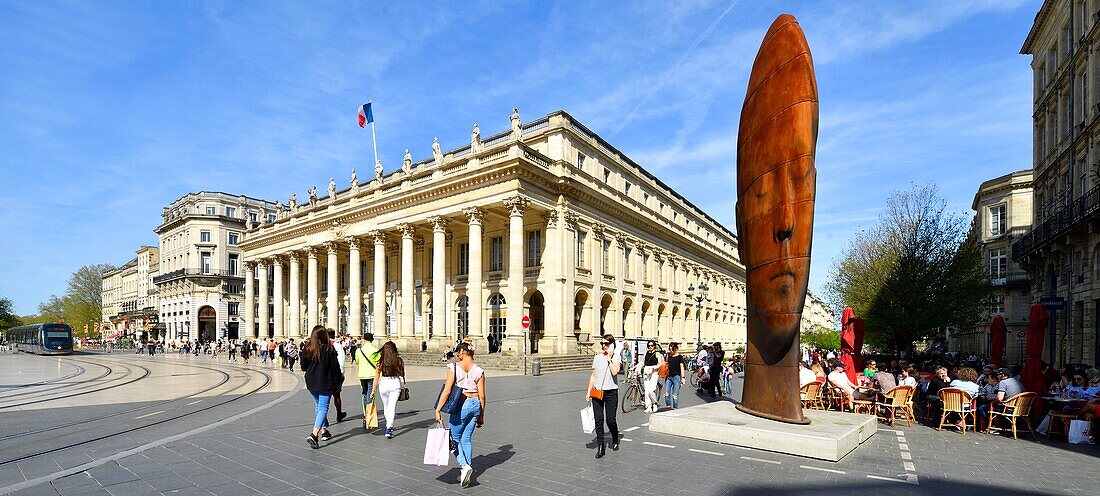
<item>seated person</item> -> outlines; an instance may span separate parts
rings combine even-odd
[[[913,387],[916,391],[918,383],[916,378],[917,374],[915,370],[911,367],[906,367],[901,369],[898,375],[898,386],[908,386]]]
[[[980,385],[978,393],[976,397],[981,404],[983,402],[988,403],[995,401],[996,397],[996,387],[998,383],[997,377],[995,372],[992,372],[985,377],[984,384]]]
[[[886,371],[880,370],[875,373],[873,377],[874,382],[876,383],[882,394],[886,394],[897,387],[894,375]]]
[[[874,377],[877,372],[878,372],[877,368],[877,364],[875,360],[868,361],[864,370],[863,371],[863,376],[870,378]]]
[[[1082,372],[1075,372],[1072,376],[1070,384],[1062,390],[1063,396],[1071,398],[1087,398],[1092,395],[1088,395],[1087,386],[1084,373]]]
[[[1086,370],[1086,374],[1088,382],[1088,386],[1086,389],[1086,393],[1089,398],[1100,398],[1100,369],[1092,368]]]
[[[998,381],[995,390],[995,396],[992,403],[979,405],[978,410],[978,418],[984,421],[988,421],[990,409],[1003,412],[1005,409],[1003,402],[1012,397],[1025,391],[1025,389],[1019,380],[1011,376],[1011,370],[1007,368],[1001,368],[998,372]]]
[[[818,382],[826,382],[826,374],[823,367],[821,363],[818,362],[813,364],[810,369],[814,374]]]
[[[805,362],[800,361],[798,362],[799,368],[799,376],[800,388],[812,382],[818,382],[816,374],[806,367]]]
[[[977,378],[977,371],[969,367],[964,367],[959,370],[957,378],[949,384],[950,387],[960,389],[968,393],[972,398],[976,397],[979,392],[980,388],[976,382]]]
[[[840,390],[844,394],[850,407],[855,399],[864,399],[862,395],[858,394],[856,386],[852,383],[845,372],[846,368],[846,364],[842,361],[836,360],[833,366],[833,371],[828,376],[829,383]]]
[[[947,368],[943,366],[939,366],[935,369],[935,373],[929,380],[927,389],[924,394],[924,398],[926,407],[933,418],[938,418],[938,413],[942,403],[938,395],[939,390],[944,388],[949,387],[950,381]]]

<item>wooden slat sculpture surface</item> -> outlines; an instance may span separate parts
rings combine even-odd
[[[800,321],[806,295],[810,262],[816,175],[814,160],[818,123],[818,95],[811,54],[802,30],[793,16],[783,14],[776,19],[766,34],[754,63],[741,115],[737,149],[738,202],[736,207],[740,254],[747,271],[748,340],[743,401],[737,408],[753,415],[785,422],[806,424],[799,396],[798,370]]]

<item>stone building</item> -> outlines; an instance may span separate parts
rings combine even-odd
[[[160,251],[159,274],[153,279],[159,299],[160,330],[165,339],[237,339],[242,322],[240,306],[244,299],[245,274],[242,267],[242,251],[239,244],[247,227],[273,221],[282,207],[278,204],[243,196],[204,191],[185,195],[162,210],[162,222],[156,229]]]
[[[702,326],[702,339],[736,345],[745,342],[744,268],[739,261],[735,235],[565,112],[560,111],[524,124],[513,111],[510,130],[483,139],[475,123],[469,144],[444,153],[434,142],[431,158],[414,162],[408,150],[399,170],[360,181],[353,170],[350,185],[339,190],[331,179],[326,197],[317,198],[315,186],[301,206],[292,198],[289,210],[274,220],[249,230],[243,243],[246,279],[259,285],[256,302],[246,301],[245,323],[251,335],[300,337],[317,322],[356,335],[368,332],[393,340],[404,350],[440,350],[464,335],[480,341],[492,351],[572,354],[600,333],[681,341],[693,348],[698,324]],[[703,282],[709,289],[706,300],[696,301],[687,292]],[[525,316],[531,320],[528,333],[521,326]]]
[[[1055,364],[1068,363],[1096,364],[1100,355],[1100,311],[1100,176],[1100,57],[1096,56],[1100,43],[1100,4],[1097,0],[1048,0],[1043,2],[1021,49],[1022,54],[1031,55],[1034,83],[1033,229],[1012,244],[1012,258],[1030,275],[1032,299],[1043,298],[1059,309],[1053,312],[1043,358]]]
[[[119,267],[103,274],[101,296],[102,303],[101,332],[108,338],[120,337],[126,335],[139,338],[155,332],[158,316],[157,293],[152,281],[159,271],[158,248],[151,246],[142,246],[137,250],[136,257]]]
[[[974,328],[960,330],[949,337],[948,346],[951,351],[989,356],[990,337],[989,327],[996,314],[1004,318],[1007,329],[1004,363],[1021,363],[1025,357],[1024,346],[1029,313],[1032,301],[1031,280],[1028,274],[1010,254],[1012,241],[1026,234],[1032,227],[1033,211],[1032,169],[1012,173],[982,182],[974,197],[972,207],[975,213],[971,226],[971,236],[978,240],[982,248],[982,258],[986,266],[993,289],[987,310],[980,325]]]
[[[818,296],[811,292],[807,291],[806,299],[801,321],[800,332],[815,331],[821,328],[833,331],[837,329],[837,318],[833,311],[825,301],[821,300]]]

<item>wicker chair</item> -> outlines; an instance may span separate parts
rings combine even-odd
[[[845,411],[845,406],[848,406],[848,411],[852,411],[853,406],[848,401],[848,399],[843,390],[831,384],[827,384],[826,387],[829,394],[827,400],[827,406],[830,410],[834,409],[841,412]]]
[[[1035,392],[1023,392],[1006,399],[1003,403],[1004,407],[1002,412],[991,407],[990,414],[989,425],[986,431],[987,434],[994,430],[993,424],[998,417],[1003,418],[1010,424],[1014,439],[1018,439],[1017,434],[1017,422],[1022,419],[1035,440],[1039,441],[1030,423],[1029,414],[1037,396]]]
[[[942,402],[942,409],[940,422],[937,430],[942,430],[942,428],[947,421],[948,416],[954,414],[959,415],[959,424],[950,424],[960,428],[964,436],[968,428],[975,428],[976,433],[976,413],[972,406],[972,398],[970,394],[958,388],[944,388],[939,391],[938,395]],[[969,416],[970,423],[966,423]]]
[[[822,396],[822,382],[813,381],[803,386],[800,390],[800,396],[803,408],[809,408],[819,410],[824,410],[825,408],[824,402]]]
[[[879,407],[878,412],[879,418],[886,420],[892,427],[900,412],[901,418],[906,421],[908,426],[912,427],[912,422],[915,417],[911,400],[915,389],[911,386],[898,386],[888,392],[882,394],[883,399],[878,405]]]

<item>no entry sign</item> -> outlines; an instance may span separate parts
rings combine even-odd
[[[524,316],[521,321],[521,325],[525,331],[529,328],[531,324],[531,320],[529,316]]]

